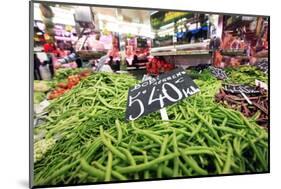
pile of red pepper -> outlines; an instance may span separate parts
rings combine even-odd
[[[239,111],[243,113],[246,117],[250,117],[254,118],[259,125],[267,128],[268,126],[268,96],[266,91],[262,90],[260,95],[248,95],[248,99],[250,100],[251,104],[249,104],[245,98],[242,95],[238,94],[232,94],[222,89],[221,89],[219,93],[215,96],[216,100],[217,101],[222,103],[228,107]]]
[[[86,70],[84,71],[83,71],[77,75],[74,75],[68,76],[67,81],[67,83],[62,82],[57,84],[57,88],[50,92],[48,96],[48,99],[51,100],[61,96],[62,95],[71,89],[79,83],[81,79],[85,78],[91,74],[91,71],[87,70]]]
[[[167,72],[175,68],[175,65],[170,63],[169,63],[162,58],[155,58],[155,57],[151,59],[146,65],[147,74],[152,75],[158,75],[162,73]]]

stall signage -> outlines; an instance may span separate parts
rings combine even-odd
[[[256,68],[257,67],[265,73],[268,73],[268,61],[264,60],[256,64]]]
[[[213,75],[217,78],[223,80],[227,78],[227,75],[226,74],[222,69],[211,66],[209,67]]]
[[[153,78],[140,83],[129,89],[128,94],[126,114],[126,120],[133,120],[137,119],[142,116],[158,110],[162,108],[175,103],[196,93],[200,91],[197,85],[193,81],[185,72],[182,68],[178,68],[171,71],[167,73],[161,75],[157,78]]]
[[[238,93],[242,93],[240,92],[247,94],[259,94],[260,92],[261,91],[256,89],[258,88],[254,87],[245,85],[224,85],[224,90],[231,93],[237,94]]]

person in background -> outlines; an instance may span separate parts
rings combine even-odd
[[[68,50],[70,51],[70,54],[75,52],[75,50],[72,44],[69,44]]]
[[[114,60],[112,55],[111,57],[110,55],[109,59],[110,59],[108,63],[113,71],[115,72],[119,70],[120,70],[120,61],[118,60]]]
[[[82,66],[82,61],[80,57],[78,56],[80,55],[77,55],[77,59],[75,61],[77,65],[78,68],[81,68]]]
[[[115,72],[115,68],[114,63],[113,56],[110,56],[109,58],[110,60],[108,62],[109,65],[114,72]]]
[[[37,54],[34,54],[34,79],[37,80],[42,80],[42,79],[40,72],[40,68],[39,70],[41,63],[38,57],[37,58]]]
[[[59,48],[57,48],[57,53],[58,57],[65,57],[67,54],[66,53],[63,49]]]
[[[54,71],[55,71],[54,67],[53,58],[51,54],[47,54],[47,55],[49,59],[49,61],[47,62],[51,76],[52,79],[54,76]]]
[[[77,68],[75,67],[81,68],[82,66],[82,61],[78,53],[77,54],[75,50],[71,45],[69,49],[70,52],[71,53],[60,58],[56,64],[56,68],[63,67],[68,67]]]
[[[78,68],[81,68],[82,66],[82,61],[81,57],[77,54],[75,49],[71,43],[68,44],[68,49],[70,53],[71,54],[75,54],[76,56],[76,60],[75,61],[77,65]]]
[[[136,69],[139,69],[138,61],[139,63],[138,58],[138,56],[136,55],[133,56],[132,65],[136,67]]]
[[[105,49],[104,45],[100,40],[101,34],[93,32],[88,38],[87,41],[88,42],[84,44],[86,45],[91,49],[89,50],[96,51],[104,51]]]

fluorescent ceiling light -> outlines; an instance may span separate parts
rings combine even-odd
[[[74,14],[74,9],[67,10],[57,7],[51,7],[52,10],[54,14],[53,21],[56,24],[61,24],[75,26]],[[42,17],[41,12],[39,6],[39,4],[34,4],[34,20],[37,20],[42,21]]]
[[[158,11],[154,11],[149,14],[151,15],[156,14]]]
[[[37,32],[36,35],[43,35],[43,33],[41,32]]]
[[[174,26],[174,22],[171,23],[160,27],[160,29],[166,29]]]

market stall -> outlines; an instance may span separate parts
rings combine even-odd
[[[269,162],[268,139],[269,131],[268,60],[267,31],[268,27],[266,18],[254,17],[245,22],[227,21],[230,17],[225,15],[203,14],[186,12],[135,10],[116,8],[87,7],[82,11],[88,10],[95,17],[86,21],[76,16],[69,35],[75,35],[71,44],[74,51],[65,55],[52,51],[48,52],[54,62],[54,75],[46,80],[34,80],[34,182],[36,186],[45,185],[67,185],[116,181],[146,180],[202,176],[269,172]],[[255,35],[247,33],[234,33],[235,28],[248,27],[256,21]],[[70,14],[75,15],[76,6],[65,5],[55,9],[63,9]],[[78,58],[87,63],[78,68],[74,66],[63,66],[67,64],[75,64]],[[68,41],[67,36],[63,38],[54,37],[55,42]],[[235,41],[237,36],[244,36],[244,43]],[[186,85],[191,86],[191,90],[179,88]],[[50,9],[54,11],[54,4],[49,4]],[[45,34],[45,30],[41,28],[40,33]],[[42,40],[36,48],[43,45]],[[248,47],[253,50],[247,54]],[[143,86],[145,90],[137,92]],[[56,20],[55,13],[52,21]],[[61,44],[60,49],[66,48]],[[164,106],[168,101],[172,103]]]

